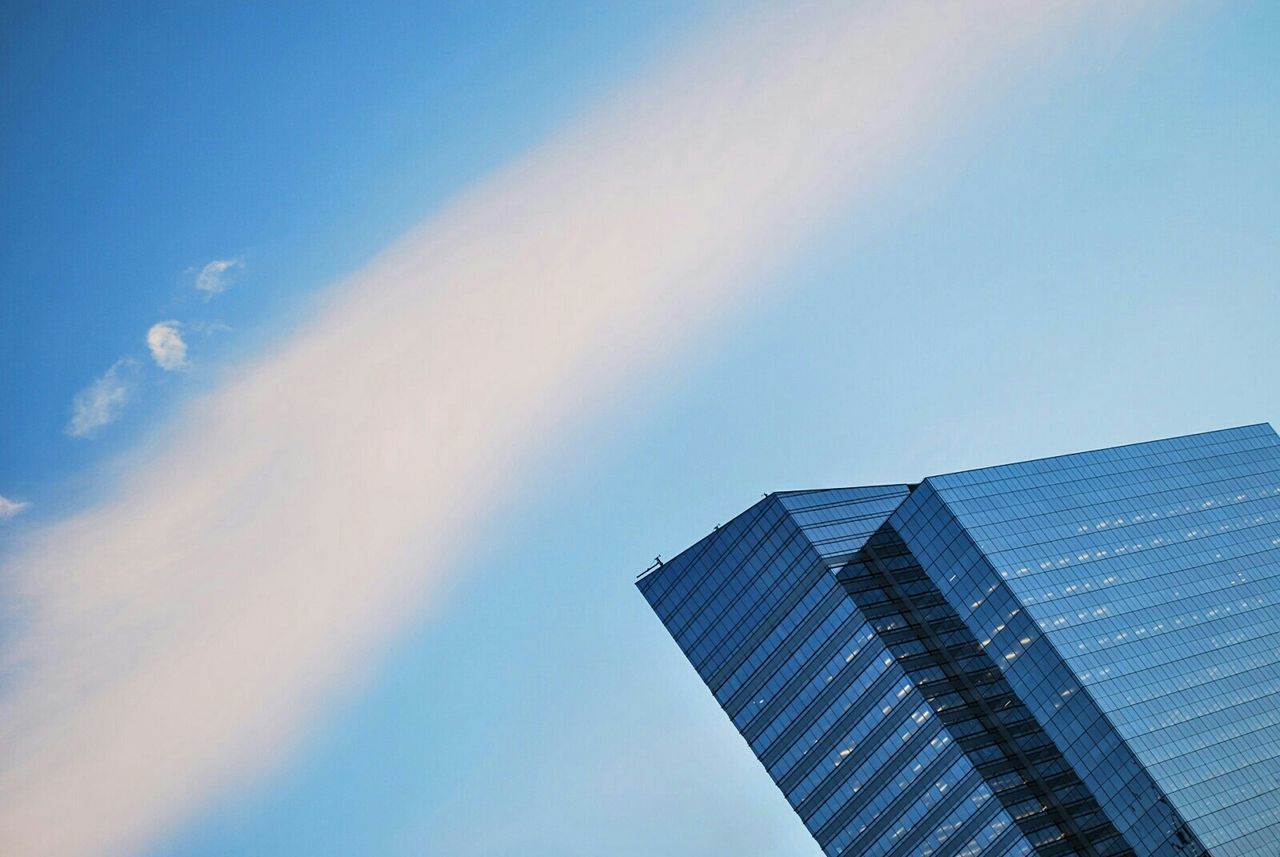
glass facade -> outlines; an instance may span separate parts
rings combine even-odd
[[[639,588],[827,855],[1061,854],[1260,857],[1280,853],[1280,471],[1280,437],[1261,425],[928,478],[919,484],[772,494],[638,582]]]
[[[638,582],[640,589],[793,807],[828,854],[875,853],[889,855],[1032,854],[1032,849],[987,785],[835,575],[911,493],[907,485],[772,494]]]

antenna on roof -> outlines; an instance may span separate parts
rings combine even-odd
[[[641,579],[660,568],[664,565],[660,555],[654,558],[654,562],[637,577],[637,581]]]

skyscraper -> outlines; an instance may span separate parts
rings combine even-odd
[[[918,484],[773,493],[638,580],[638,587],[826,854],[884,857],[974,855],[1127,855],[1259,857],[1280,854],[1280,438],[1265,424],[931,477]]]

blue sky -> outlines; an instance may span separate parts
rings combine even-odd
[[[441,579],[359,647],[345,623],[318,638],[342,669],[275,731],[244,733],[281,749],[269,764],[187,771],[207,786],[171,807],[125,759],[100,766],[131,799],[159,804],[129,841],[136,854],[639,855],[814,854],[818,852],[631,584],[656,553],[672,554],[771,489],[910,481],[939,472],[1276,418],[1280,255],[1280,69],[1274,57],[1280,22],[1275,4],[1184,5],[1049,32],[1047,50],[994,52],[987,75],[925,103],[931,118],[854,190],[777,228],[788,250],[696,306],[672,299],[617,347],[625,365],[579,386],[576,373],[545,386],[548,409],[498,435],[475,472],[495,485],[459,504],[475,510],[440,554],[415,555]],[[313,329],[342,331],[323,308],[383,288],[365,265],[421,220],[445,216],[477,186],[501,198],[527,157],[640,104],[646,82],[732,41],[737,16],[725,7],[672,4],[494,4],[472,7],[221,6],[173,3],[161,10],[26,6],[3,23],[0,178],[5,198],[0,276],[0,495],[28,506],[0,524],[10,650],[1,690],[23,694],[22,660],[81,656],[39,624],[44,573],[96,553],[91,539],[66,557],[43,545],[160,507],[140,494],[183,491],[186,468],[200,468],[200,418],[216,408],[285,397],[289,416],[332,394],[334,409],[357,390],[272,389],[273,354],[310,353]],[[66,434],[75,395],[124,358],[133,393],[117,419],[85,438]],[[213,593],[181,608],[213,628],[240,602],[185,559],[130,588]],[[494,330],[470,312],[507,312],[482,296],[430,309],[428,331],[469,344]],[[334,462],[313,454],[251,485],[271,502],[295,503]],[[182,323],[187,365],[165,372],[148,355],[147,329],[169,319]],[[215,259],[236,261],[227,290],[206,300],[194,286],[199,269]],[[586,132],[583,184],[607,170],[615,136]],[[141,652],[178,646],[162,622],[116,630]],[[0,793],[44,772],[16,756],[0,759]],[[237,544],[233,514],[182,536]],[[86,579],[114,577],[112,540],[99,563],[82,562]],[[292,638],[291,590],[280,588],[279,640]],[[247,411],[235,444],[256,449],[257,411]],[[176,740],[201,741],[200,717],[175,724]],[[143,692],[118,703],[141,715],[156,702]],[[429,487],[438,463],[411,456]],[[244,710],[288,707],[259,693]],[[359,549],[365,530],[353,526],[342,545]],[[168,519],[130,537],[170,532]],[[874,7],[852,27],[878,26]],[[196,684],[206,661],[185,661]],[[732,176],[748,189],[764,172]],[[574,306],[555,316],[575,330]],[[219,451],[223,471],[241,460]]]
[[[0,412],[6,491],[39,494],[52,474],[72,476],[103,453],[97,448],[58,442],[72,394],[121,355],[145,356],[143,336],[152,322],[177,316],[232,325],[250,344],[216,338],[200,345],[218,353],[243,351],[277,332],[308,293],[348,272],[450,196],[535,143],[689,27],[711,15],[713,7],[690,11],[657,2],[621,6],[605,16],[588,3],[554,5],[537,12],[520,3],[492,3],[470,11],[456,4],[385,4],[357,16],[340,4],[167,4],[163,8],[69,3],[20,6],[5,24],[3,164],[5,250],[0,274],[7,285],[1,332],[6,366],[0,396],[22,405]],[[206,307],[193,291],[193,269],[227,257],[245,259],[241,287]],[[163,402],[167,392],[147,389],[147,399]]]

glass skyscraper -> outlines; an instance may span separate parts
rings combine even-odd
[[[826,854],[885,857],[975,855],[1124,855],[1270,857],[1280,852],[1280,440],[1266,424],[932,477],[918,484],[773,493],[637,581],[640,590]]]

